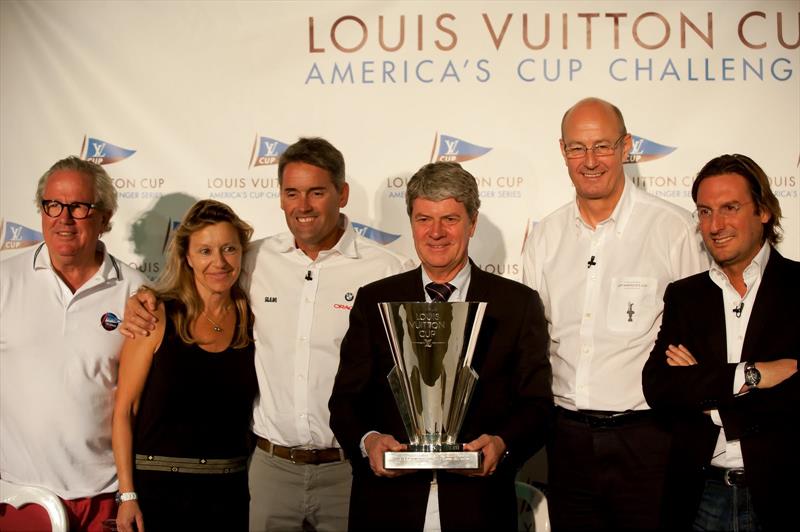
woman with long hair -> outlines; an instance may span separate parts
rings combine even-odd
[[[226,205],[214,200],[200,200],[189,210],[169,244],[166,268],[154,289],[158,299],[156,330],[149,335],[126,340],[122,350],[113,419],[113,446],[119,479],[120,503],[116,525],[121,532],[196,529],[223,530],[247,530],[249,500],[246,464],[249,451],[249,431],[253,400],[257,393],[252,335],[252,315],[245,292],[239,286],[242,259],[253,230]]]

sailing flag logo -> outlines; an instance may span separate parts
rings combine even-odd
[[[256,135],[251,155],[249,168],[256,166],[272,165],[277,164],[280,156],[288,147],[288,144],[282,142],[272,138]]]
[[[631,164],[650,161],[664,157],[670,154],[678,148],[660,144],[636,135],[632,135],[632,148],[624,164]]]
[[[111,164],[127,158],[136,153],[136,150],[126,149],[107,142],[100,139],[84,136],[81,151],[81,157],[86,160],[102,165]]]
[[[491,151],[491,147],[485,147],[470,143],[458,138],[442,134],[437,134],[435,140],[432,152],[431,162],[462,162],[477,158]]]
[[[0,250],[4,250],[19,249],[32,246],[37,244],[43,240],[43,236],[41,232],[32,229],[14,222],[8,221],[4,224],[0,220],[0,226],[3,226],[2,243],[0,246]]]
[[[398,239],[400,235],[381,231],[375,228],[356,222],[350,222],[357,233],[367,238],[383,245],[388,244]]]

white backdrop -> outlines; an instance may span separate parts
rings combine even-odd
[[[780,249],[789,258],[800,259],[800,1],[721,1],[355,2],[180,2],[10,1],[0,2],[0,178],[3,258],[42,237],[33,199],[37,178],[56,160],[72,153],[104,162],[121,195],[114,228],[104,239],[113,253],[153,277],[159,273],[167,231],[195,199],[214,197],[229,203],[264,236],[286,228],[278,202],[275,156],[300,136],[323,135],[344,152],[352,194],[345,211],[366,235],[413,256],[403,196],[405,182],[421,165],[439,157],[459,161],[479,179],[484,206],[470,253],[483,268],[517,279],[521,276],[520,252],[527,227],[574,195],[558,149],[559,123],[564,110],[580,98],[596,95],[618,104],[637,143],[628,174],[649,191],[691,209],[690,180],[707,160],[724,152],[749,154],[767,170],[784,211],[785,241]]]

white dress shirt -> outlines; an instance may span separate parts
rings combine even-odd
[[[47,488],[64,499],[73,499],[113,492],[117,489],[116,469],[111,446],[111,418],[118,373],[119,355],[124,339],[117,329],[128,299],[146,279],[141,273],[112,257],[100,242],[104,260],[95,274],[73,293],[53,268],[46,244],[42,244],[0,263],[0,477],[9,482]]]
[[[462,302],[466,301],[466,296],[468,291],[471,278],[471,265],[468,261],[465,266],[460,270],[452,280],[447,282],[455,288],[448,299],[448,302]],[[423,267],[421,267],[423,288],[429,283],[433,282]],[[426,302],[432,302],[432,299],[425,289],[425,294]]]
[[[744,365],[741,361],[742,348],[752,310],[770,254],[770,245],[766,242],[743,272],[746,289],[744,296],[740,296],[718,264],[713,262],[709,271],[710,278],[722,290],[725,321],[727,352],[727,362],[738,364],[733,383],[733,393],[737,395],[744,384]],[[723,424],[718,410],[711,410],[712,419],[721,429],[715,448],[711,464],[717,467],[728,468],[739,468],[744,467],[739,440],[727,441]],[[737,314],[733,309],[741,309]]]
[[[441,522],[438,498],[438,487],[436,471],[434,469],[426,510],[426,516],[423,527],[423,532],[437,532],[441,531]],[[471,265],[468,261],[466,264],[449,283],[455,288],[448,299],[448,302],[465,302],[471,278]],[[423,288],[432,281],[424,268],[421,267]],[[425,289],[425,294],[426,302],[433,302],[430,296]]]
[[[655,341],[661,323],[664,291],[669,282],[706,270],[709,263],[690,213],[680,207],[642,191],[626,178],[622,195],[610,217],[593,228],[584,222],[575,201],[566,204],[534,226],[525,245],[523,264],[523,281],[539,293],[543,302],[551,340],[549,351],[553,374],[553,392],[556,405],[573,410],[619,411],[648,409],[641,386],[641,372]]]
[[[296,246],[293,235],[287,232],[254,242],[246,254],[242,277],[243,286],[249,293],[252,309],[256,317],[254,331],[256,348],[255,359],[260,395],[254,406],[253,432],[281,446],[321,449],[339,447],[329,426],[328,402],[338,367],[340,345],[349,323],[349,314],[357,289],[367,283],[410,269],[414,265],[410,260],[357,234],[344,214],[339,221],[345,232],[333,249],[320,252],[316,260],[312,260]]]

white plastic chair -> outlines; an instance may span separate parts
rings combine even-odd
[[[17,509],[28,503],[36,504],[44,508],[49,516],[53,532],[68,532],[69,525],[67,515],[63,504],[60,498],[52,492],[43,488],[13,484],[0,479],[0,504],[7,504]]]
[[[515,485],[517,497],[529,505],[532,512],[532,519],[529,530],[532,532],[550,532],[551,528],[549,520],[549,515],[546,497],[542,491],[533,485],[516,480]]]

